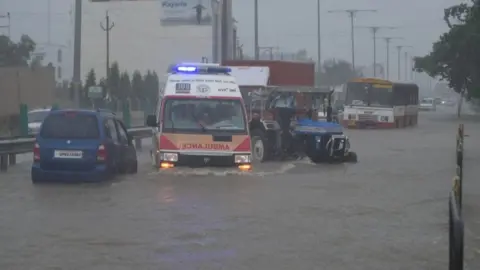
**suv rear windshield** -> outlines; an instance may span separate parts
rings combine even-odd
[[[55,114],[50,115],[44,120],[40,134],[41,137],[49,139],[96,139],[100,137],[100,132],[98,126],[98,121],[95,115],[84,114],[72,112],[65,112],[67,113]]]

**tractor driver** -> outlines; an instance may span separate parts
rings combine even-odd
[[[293,140],[292,136],[290,132],[291,118],[295,115],[296,101],[294,95],[282,94],[273,101],[274,107],[276,110],[276,119],[280,126],[281,130],[281,134],[282,146],[285,153],[292,146]]]

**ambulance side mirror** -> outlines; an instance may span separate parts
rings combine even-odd
[[[146,125],[149,127],[157,127],[158,123],[155,115],[148,115],[146,121]]]

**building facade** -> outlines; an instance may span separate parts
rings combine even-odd
[[[107,48],[106,43],[106,15],[108,11],[111,29],[110,34],[110,64],[117,61],[122,71],[132,72],[136,70],[143,72],[150,70],[154,70],[160,75],[165,72],[170,64],[181,62],[199,62],[206,61],[213,62],[221,57],[221,25],[222,19],[220,15],[221,7],[216,0],[174,0],[152,1],[136,1],[84,2],[83,7],[82,38],[82,60],[81,67],[83,79],[91,68],[95,69],[98,78],[105,77],[106,73]],[[232,42],[228,45],[230,58],[233,56],[233,26],[232,22],[229,26],[229,39]],[[229,17],[233,11],[229,7]]]

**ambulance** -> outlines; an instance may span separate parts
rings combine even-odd
[[[241,93],[235,79],[231,74],[231,69],[216,64],[188,63],[172,66],[167,76],[165,86],[159,94],[159,104],[155,115],[148,115],[147,120],[147,125],[153,128],[153,148],[151,152],[152,165],[156,168],[167,169],[183,166],[194,167],[235,167],[243,171],[251,171],[251,143],[246,112]]]

